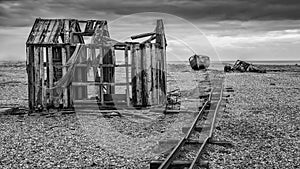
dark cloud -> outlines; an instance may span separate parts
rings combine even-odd
[[[69,0],[59,1],[61,0],[45,0],[41,1],[31,0],[0,0],[0,26],[20,26],[31,25],[34,18],[39,17],[70,17],[74,16],[91,17],[102,17],[109,18],[110,16],[103,15],[103,13],[113,16],[119,16],[142,12],[158,12],[169,13],[189,20],[204,21],[237,20],[243,21],[260,20],[300,20],[300,0],[225,0],[161,0],[143,1],[137,0],[125,1],[121,0],[113,1],[105,0],[99,1],[89,0],[85,1]]]

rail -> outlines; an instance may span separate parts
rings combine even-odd
[[[182,138],[171,152],[167,157],[161,164],[158,169],[168,169],[172,163],[173,162],[174,162],[182,147],[188,142],[189,142],[189,139],[194,131],[199,120],[203,119],[205,112],[206,108],[211,105],[211,101],[213,96],[213,92],[216,88],[212,88],[207,100],[205,102],[202,106],[200,110],[192,124],[192,125],[186,135]],[[222,85],[219,98],[215,109],[214,110],[213,118],[212,119],[210,128],[209,133],[207,137],[205,137],[203,142],[201,142],[201,146],[197,152],[196,156],[189,165],[189,169],[193,169],[197,165],[197,161],[199,160],[202,155],[206,145],[209,143],[212,138],[213,133],[215,126],[217,114],[219,110],[222,101],[223,93],[223,85]]]

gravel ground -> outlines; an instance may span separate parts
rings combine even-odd
[[[189,114],[181,114],[164,116],[157,114],[150,119],[139,119],[127,117],[101,118],[93,116],[59,115],[53,117],[39,116],[0,116],[0,168],[147,168],[150,160],[158,159],[161,154],[154,151],[159,141],[171,139],[179,139],[184,135],[181,131],[182,127],[187,126],[191,123],[193,115]],[[225,148],[217,146],[208,146],[208,152],[212,168],[299,168],[300,154],[299,142],[300,138],[300,125],[299,112],[300,106],[299,87],[300,77],[298,72],[282,72],[282,67],[279,68],[281,73],[273,72],[265,74],[241,73],[234,73],[226,74],[226,87],[233,87],[235,91],[228,99],[229,104],[221,115],[215,137],[217,139],[230,141],[235,144],[235,148]],[[25,67],[21,64],[0,66],[0,107],[27,107],[27,83]],[[179,88],[184,97],[197,98],[201,92],[196,88],[200,80],[204,80],[207,73],[212,78],[221,76],[218,71],[210,70],[206,73],[191,71],[188,65],[169,65],[168,82],[168,90]],[[188,109],[197,110],[199,103],[182,101],[182,109]],[[133,113],[144,115],[140,110]]]
[[[24,62],[20,62],[14,63],[7,62],[5,63],[0,63],[0,107],[26,107],[28,106],[27,93],[28,95],[27,78],[25,64]]]
[[[148,119],[140,119],[127,117],[101,118],[93,116],[60,115],[53,117],[39,116],[1,116],[0,121],[0,168],[103,168],[149,168],[149,160],[154,160],[159,158],[161,152],[156,150],[159,141],[179,139],[184,135],[181,131],[182,127],[189,125],[193,118],[193,114],[161,115],[156,115]],[[6,84],[1,86],[1,106],[23,107],[27,105],[27,97],[26,74],[25,67],[13,65],[2,66],[1,79],[4,82],[16,80],[17,82]],[[203,72],[199,72],[191,71],[186,64],[179,70],[175,69],[168,74],[168,86],[170,90],[179,88],[183,92],[193,88],[197,85],[199,79],[202,79]],[[183,108],[191,108],[196,109],[196,105],[185,103]],[[145,112],[137,111],[133,113],[145,115]],[[11,94],[4,94],[10,90]]]
[[[0,168],[68,168],[111,168],[122,167],[122,165],[130,165],[129,160],[123,157],[117,156],[105,150],[86,135],[86,131],[82,127],[75,115],[70,115],[64,116],[60,115],[60,116],[48,118],[44,116],[39,117],[31,116],[1,116],[0,121]]]
[[[232,87],[236,91],[228,98],[229,103],[222,114],[218,124],[221,130],[216,130],[215,135],[216,139],[224,140],[232,142],[235,146],[232,148],[225,148],[217,146],[209,146],[209,157],[212,162],[211,164],[212,168],[300,168],[300,118],[299,114],[300,110],[300,75],[296,72],[285,72],[281,73],[272,72],[265,74],[243,73],[230,73],[226,74],[226,87]]]

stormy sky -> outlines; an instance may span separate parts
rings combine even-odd
[[[300,60],[300,0],[150,0],[145,1],[139,0],[101,0],[97,1],[87,0],[82,1],[76,0],[0,0],[0,34],[1,38],[0,45],[0,60],[25,60],[25,43],[35,18],[39,17],[44,18],[65,18],[94,19],[107,20],[109,25],[110,33],[112,37],[118,40],[128,40],[128,36],[138,33],[153,31],[154,27],[155,19],[163,18],[165,23],[168,43],[168,60],[185,60],[194,53],[202,54],[211,56],[213,60],[233,60],[237,59],[252,60]]]

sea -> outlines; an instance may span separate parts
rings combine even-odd
[[[293,65],[297,64],[300,65],[300,60],[268,60],[264,61],[252,60],[246,61],[248,60],[243,60],[249,63],[260,65]],[[211,61],[211,64],[221,64],[225,65],[230,64],[234,64],[235,62],[235,60],[231,60],[233,61]],[[167,61],[169,65],[170,64],[189,64],[189,62],[187,61]]]
[[[245,60],[247,62],[256,65],[300,65],[300,60],[273,60],[263,61],[253,60],[249,61]],[[227,65],[232,65],[237,61],[211,61],[209,68],[210,69],[224,70],[223,69],[226,64]],[[174,64],[178,65],[182,64],[185,65],[189,65],[189,62],[187,61],[168,61],[166,62],[170,65]]]

